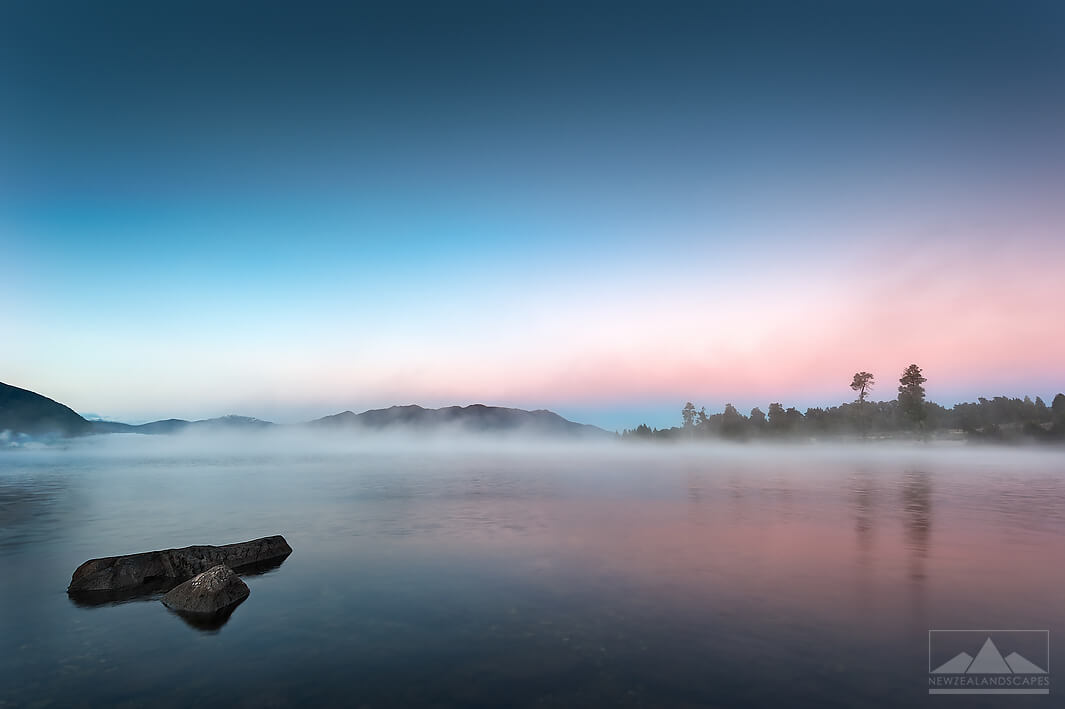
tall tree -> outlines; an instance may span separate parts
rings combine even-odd
[[[709,418],[707,413],[705,407],[701,407],[697,413],[696,418],[698,426],[702,427],[707,426],[709,422]]]
[[[683,406],[682,413],[683,427],[686,429],[690,429],[694,426],[696,411],[693,403],[689,401]]]
[[[868,394],[873,388],[875,381],[874,375],[868,372],[863,371],[854,374],[853,380],[849,387],[858,393],[858,400],[859,404],[864,403]]]
[[[864,371],[854,373],[854,376],[850,387],[858,393],[858,425],[864,438],[868,427],[868,418],[865,414],[865,404],[868,394],[873,388],[875,381],[874,374]]]
[[[924,405],[925,391],[922,385],[927,381],[918,365],[912,363],[904,371],[899,381],[898,394],[898,402],[900,410],[916,428],[923,429],[926,413]]]

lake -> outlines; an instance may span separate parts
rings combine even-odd
[[[0,452],[0,707],[290,707],[766,706],[771,707],[1013,706],[1012,698],[928,696],[929,629],[1049,629],[1052,647],[1065,628],[1065,455],[1055,450],[904,445],[793,446],[506,443],[272,438],[229,439],[114,435],[46,448]],[[121,603],[78,606],[65,593],[72,571],[88,558],[198,544],[228,543],[283,533],[295,552],[277,568],[245,578],[252,594],[221,627],[202,630],[167,610],[154,595]],[[1026,701],[1044,707],[1061,700],[1052,692]]]

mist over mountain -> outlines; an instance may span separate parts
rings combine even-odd
[[[553,412],[541,409],[534,411],[474,404],[465,407],[453,406],[436,409],[427,409],[417,405],[395,406],[385,409],[370,410],[359,414],[349,411],[321,418],[306,424],[318,428],[358,428],[372,430],[379,430],[397,427],[419,430],[442,428],[452,428],[467,432],[520,432],[549,435],[589,436],[614,435],[596,426],[572,422]]]
[[[136,425],[118,422],[86,419],[68,407],[31,391],[0,383],[0,432],[30,436],[76,436],[89,434],[130,433],[165,435],[187,432],[230,432],[302,427],[325,430],[377,432],[388,430],[411,430],[426,433],[438,430],[471,434],[486,433],[518,432],[545,436],[604,437],[614,435],[596,426],[572,422],[548,410],[531,411],[478,404],[431,409],[415,405],[398,406],[359,413],[347,411],[301,424],[286,426],[251,417],[232,415],[194,421],[167,419]]]
[[[182,432],[189,430],[260,430],[274,427],[279,424],[251,417],[232,415],[227,415],[222,417],[193,421],[178,419],[166,419],[133,426],[126,424],[116,424],[127,427],[126,432],[149,434],[170,434]]]

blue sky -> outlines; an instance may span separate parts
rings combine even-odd
[[[671,424],[687,398],[719,410],[727,400],[746,408],[776,399],[802,407],[844,400],[852,371],[870,369],[888,385],[911,360],[927,367],[930,395],[946,402],[1002,393],[1049,395],[1063,386],[1065,344],[1054,306],[1064,253],[1060,233],[1065,180],[1065,8],[1059,3],[387,3],[41,3],[11,3],[0,9],[0,293],[10,304],[0,379],[123,420],[242,413],[283,421],[395,403],[485,403],[548,408],[607,427]]]

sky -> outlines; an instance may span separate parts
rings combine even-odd
[[[611,429],[675,425],[687,399],[718,412],[729,401],[745,411],[775,401],[801,408],[849,401],[852,373],[866,369],[878,376],[873,398],[893,399],[901,371],[912,361],[923,366],[929,398],[945,404],[997,395],[1050,397],[1065,386],[1065,4],[1058,2],[433,2],[43,2],[0,3],[0,296],[5,304],[0,337],[0,381],[38,391],[83,412],[131,422],[237,413],[284,422],[395,404],[491,404],[550,410]]]

